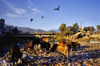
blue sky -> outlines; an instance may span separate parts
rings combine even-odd
[[[78,24],[80,27],[80,22],[84,22],[82,23],[82,27],[94,26],[96,28],[97,25],[100,25],[100,0],[0,0],[0,18],[6,19],[5,20],[5,24],[17,26],[22,27],[27,27],[35,29],[40,29],[47,30],[54,29],[58,29],[62,23],[65,23],[67,28],[67,26],[71,26],[75,23],[79,23]],[[59,7],[57,6],[60,5],[59,11],[55,10],[52,9]],[[32,23],[31,21],[30,23],[30,19],[33,19]],[[44,16],[44,18],[42,18],[40,17]]]

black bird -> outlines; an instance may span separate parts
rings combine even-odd
[[[60,4],[57,9],[56,7],[54,10],[58,10],[59,11]]]
[[[42,18],[44,18],[43,15]]]
[[[29,20],[32,22],[33,20],[34,19]]]

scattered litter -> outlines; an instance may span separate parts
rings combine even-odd
[[[57,66],[61,65],[62,66],[68,66],[66,65],[71,66],[82,66],[80,65],[85,66],[93,66],[92,64],[94,64],[94,66],[98,66],[99,66],[100,58],[99,59],[100,55],[97,54],[100,54],[100,50],[97,50],[97,51],[92,48],[93,49],[89,49],[85,50],[87,49],[83,47],[83,45],[85,45],[84,43],[82,46],[81,45],[79,49],[77,46],[76,51],[72,51],[72,55],[68,55],[68,57],[64,55],[63,53],[57,51],[53,52],[46,53],[47,51],[48,50],[44,49],[39,48],[42,46],[38,45],[35,45],[34,49],[36,50],[29,50],[31,49],[25,50],[22,48],[21,47],[22,53],[22,60],[20,59],[19,58],[17,63],[16,63],[17,65],[22,64],[24,64],[24,66],[30,65],[28,66],[33,65],[33,66],[35,65],[39,66],[43,65],[47,65],[48,64],[52,66],[52,65]],[[13,63],[11,62],[13,61],[8,61],[9,58],[11,60],[11,58],[5,57],[1,58],[0,59],[0,65],[11,66],[12,66]],[[90,41],[90,43],[95,43],[96,43],[96,46],[98,46],[97,42],[98,43],[99,42],[94,41]],[[68,60],[67,62],[67,57],[68,59]],[[91,44],[93,45],[95,44]],[[96,56],[97,55],[99,56]]]

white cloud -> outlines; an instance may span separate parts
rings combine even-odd
[[[32,8],[33,11],[40,12],[40,11],[34,8]]]
[[[26,10],[22,9],[19,10],[22,12],[26,12]]]
[[[35,12],[34,12],[31,14],[39,14]]]
[[[1,0],[4,2],[9,6],[10,6],[11,10],[12,10],[16,13],[19,14],[23,14],[23,13],[27,11],[21,8],[17,8],[13,6],[15,5],[13,5],[7,1],[5,0]]]
[[[7,14],[6,15],[6,16],[13,17],[18,17],[18,15],[13,14],[9,13]]]
[[[33,3],[32,5],[31,0],[28,0],[29,4],[33,6]]]
[[[41,11],[33,7],[33,8],[30,7],[34,5],[32,4],[31,0],[28,0],[28,1],[31,6],[28,5],[28,8],[33,11],[35,11],[31,14],[36,14],[43,13],[43,11]]]
[[[18,14],[22,14],[26,12],[26,10],[19,8],[21,9],[17,9],[16,7],[15,12]]]
[[[22,13],[26,12],[26,10],[19,8],[14,10],[16,11],[15,12],[19,14],[24,14]]]
[[[41,12],[41,11],[35,8],[31,8],[30,6],[27,7],[33,11],[37,12]]]
[[[21,14],[22,14],[19,10],[15,10],[16,13]]]

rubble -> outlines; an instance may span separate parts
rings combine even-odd
[[[47,53],[48,52],[45,48],[41,49],[39,46],[37,50],[36,46],[37,47],[36,45],[34,49],[36,50],[32,50],[30,49],[26,50],[22,49],[25,47],[23,47],[20,49],[22,53],[22,59],[23,60],[19,59],[17,64],[16,62],[16,65],[22,64],[20,65],[25,66],[27,65],[30,66],[34,65],[32,66],[43,66],[41,65],[48,66],[99,66],[100,64],[100,47],[99,49],[100,45],[100,42],[94,41],[89,41],[91,42],[84,44],[86,43],[81,43],[81,44],[80,48],[76,48],[76,52],[75,50],[72,51],[72,55],[71,56],[69,52],[68,54],[68,58],[66,53],[66,55],[65,55],[62,53],[55,50],[55,52],[51,52]],[[3,65],[8,66],[12,66],[13,64],[10,58],[11,58],[9,54],[7,58],[7,53],[4,57],[0,58],[0,65],[3,66]]]

